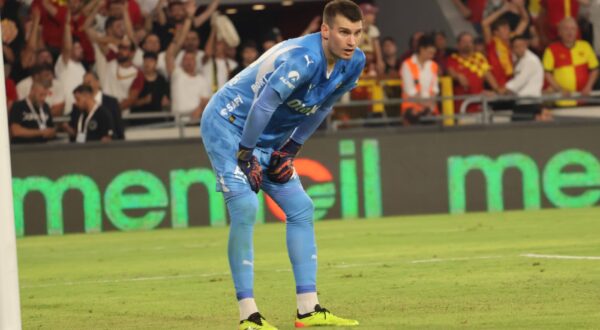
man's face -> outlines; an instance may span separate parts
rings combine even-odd
[[[252,47],[245,47],[242,52],[241,56],[244,63],[251,63],[255,61],[258,57],[258,52],[256,48]]]
[[[73,44],[71,56],[73,60],[78,62],[82,61],[83,57],[83,48],[81,44],[82,43],[76,42]]]
[[[575,42],[577,38],[577,30],[578,28],[575,21],[572,19],[566,19],[560,23],[559,28],[559,36],[562,42],[566,44],[570,44]]]
[[[125,34],[125,29],[123,20],[119,19],[112,24],[110,30],[106,33],[113,37],[119,39],[123,38]]]
[[[419,55],[422,59],[426,61],[431,60],[434,58],[436,52],[436,48],[432,46],[430,47],[423,47],[419,48]]]
[[[200,43],[200,39],[196,31],[189,31],[187,34],[183,44],[183,48],[185,51],[192,52],[198,50],[199,48]]]
[[[45,69],[33,76],[33,80],[40,82],[45,81],[45,82],[49,82],[51,83],[54,78],[53,71]]]
[[[99,88],[99,81],[91,74],[88,73],[84,75],[83,80],[83,84],[90,87],[94,90],[98,90]]]
[[[53,64],[53,60],[52,56],[50,52],[46,50],[39,52],[36,57],[36,63],[37,65],[48,64],[52,65]]]
[[[147,73],[152,73],[156,72],[157,62],[154,58],[145,58],[143,62],[143,69],[144,73],[149,74]]]
[[[45,101],[49,93],[49,92],[48,88],[35,84],[31,89],[30,96],[30,98],[34,106],[38,107],[42,105]]]
[[[119,63],[123,63],[129,61],[132,57],[133,53],[131,49],[131,41],[127,38],[123,38],[119,44],[118,47],[117,60]]]
[[[382,51],[384,56],[395,56],[397,53],[397,47],[395,43],[389,40],[385,40],[387,41],[384,41],[382,47]]]
[[[525,54],[528,48],[528,44],[526,40],[522,39],[517,39],[513,41],[512,46],[512,50],[515,55],[519,58],[522,58]]]
[[[185,9],[182,3],[173,3],[175,4],[170,4],[169,9],[169,13],[172,20],[178,23],[184,20],[185,16]]]
[[[352,22],[347,18],[341,15],[334,16],[333,22],[330,27],[327,23],[323,23],[322,28],[322,35],[325,40],[328,51],[334,56],[346,60],[351,59],[359,43],[360,43],[363,31],[363,25],[362,21]]]
[[[474,45],[473,44],[473,37],[470,35],[463,35],[459,41],[457,47],[460,53],[467,54],[469,54],[473,52]]]
[[[69,1],[68,2],[68,6],[70,10],[72,13],[76,13],[80,10],[81,6],[81,0],[71,0]]]
[[[510,40],[511,31],[510,26],[509,24],[503,24],[499,26],[493,32],[496,37],[502,40],[506,41]]]
[[[372,25],[375,23],[376,19],[376,15],[373,13],[368,13],[363,15],[363,18],[365,25]]]
[[[83,93],[75,93],[74,95],[75,103],[76,107],[80,109],[86,111],[90,109],[87,109],[87,103],[88,95]]]
[[[446,37],[444,35],[437,33],[439,34],[436,34],[434,42],[437,49],[442,50],[446,49],[447,43]]]
[[[182,60],[181,66],[185,72],[191,75],[194,75],[196,70],[196,59],[193,53],[188,53],[186,52]]]
[[[157,35],[153,34],[151,34],[147,36],[145,40],[142,48],[143,48],[145,52],[151,52],[158,53],[160,50],[160,41]]]

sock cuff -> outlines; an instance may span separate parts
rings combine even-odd
[[[296,286],[296,293],[299,294],[308,293],[317,292],[316,287],[316,285],[299,285],[301,286]]]
[[[238,301],[243,299],[250,298],[254,298],[253,291],[251,290],[249,291],[237,292],[236,295]]]

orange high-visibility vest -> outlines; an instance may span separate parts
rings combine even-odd
[[[420,96],[421,88],[422,88],[420,80],[420,70],[418,65],[413,61],[411,56],[405,62],[407,64],[412,76],[415,83],[415,87],[418,94],[414,96]],[[408,101],[403,101],[401,107],[401,112],[403,113],[409,109],[419,112],[424,110],[425,106],[421,104]],[[431,69],[432,69],[434,75],[438,74],[438,64],[432,61]],[[434,92],[435,84],[433,80],[429,88],[429,95],[434,97]],[[403,91],[402,94],[402,98],[406,99],[411,97]],[[437,114],[438,113],[437,104],[432,111]]]

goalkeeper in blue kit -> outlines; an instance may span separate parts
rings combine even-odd
[[[357,48],[362,34],[362,13],[356,4],[348,0],[333,0],[325,6],[321,32],[282,42],[270,49],[252,64],[233,78],[213,96],[202,116],[201,131],[205,147],[217,177],[217,190],[223,192],[231,221],[228,249],[229,262],[240,311],[240,329],[274,329],[259,312],[254,299],[253,288],[254,280],[253,229],[258,207],[257,194],[261,188],[279,205],[286,215],[286,242],[296,284],[297,306],[296,327],[303,327],[327,325],[340,326],[358,325],[358,321],[338,317],[319,305],[316,285],[317,255],[313,225],[313,202],[304,190],[293,166],[294,159],[305,142],[320,125],[330,112],[334,103],[344,94],[354,88],[365,64],[365,54]]]

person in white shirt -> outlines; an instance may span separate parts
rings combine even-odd
[[[424,36],[419,39],[417,52],[403,62],[401,66],[400,73],[402,80],[402,97],[404,100],[401,106],[402,115],[404,119],[404,125],[423,123],[423,117],[439,114],[437,107],[437,102],[432,100],[426,100],[439,95],[439,86],[438,82],[439,68],[437,63],[433,61],[436,51],[434,40],[428,36]]]
[[[513,94],[520,97],[533,98],[541,98],[544,81],[544,71],[543,66],[539,58],[532,52],[528,48],[529,44],[529,40],[522,36],[518,36],[512,39],[511,44],[515,62],[515,67],[513,77],[506,84],[505,89],[500,92],[503,94]],[[531,99],[526,99],[517,101],[513,113],[512,121],[533,120],[541,113],[541,105],[539,100]]]
[[[72,37],[70,20],[71,22],[71,15],[69,10],[67,13],[64,31],[62,52],[59,56],[55,66],[56,79],[60,82],[64,90],[65,100],[65,106],[63,114],[68,115],[72,110],[74,99],[73,90],[77,87],[82,84],[84,74],[87,72],[81,62],[83,58],[83,49],[80,42]]]
[[[144,53],[153,53],[157,54],[157,72],[163,76],[164,78],[168,78],[166,70],[166,63],[165,59],[166,53],[165,51],[161,51],[161,46],[159,36],[153,33],[149,33],[143,40],[140,47],[136,49],[133,60],[133,64],[138,68],[143,70],[144,62]]]
[[[172,104],[171,111],[180,114],[188,114],[195,118],[200,118],[201,114],[209,99],[211,94],[209,85],[204,77],[197,72],[196,54],[192,52],[184,52],[182,59],[181,65],[176,65],[175,56],[179,51],[184,39],[192,24],[192,20],[189,17],[184,23],[182,29],[178,31],[173,41],[169,46],[166,54],[167,70],[171,79],[171,94]]]
[[[63,113],[65,102],[64,88],[60,82],[54,78],[54,71],[51,64],[44,64],[36,66],[32,70],[32,75],[20,81],[16,86],[17,92],[18,100],[24,100],[29,94],[34,81],[37,82],[46,82],[50,85],[46,101],[50,106],[51,112],[53,116],[61,116]]]
[[[202,72],[209,82],[211,87],[211,92],[214,93],[226,83],[230,78],[231,73],[237,68],[238,63],[230,58],[227,57],[227,46],[223,40],[217,40],[216,35],[216,29],[212,28],[211,32],[205,48],[205,53],[204,55]]]

